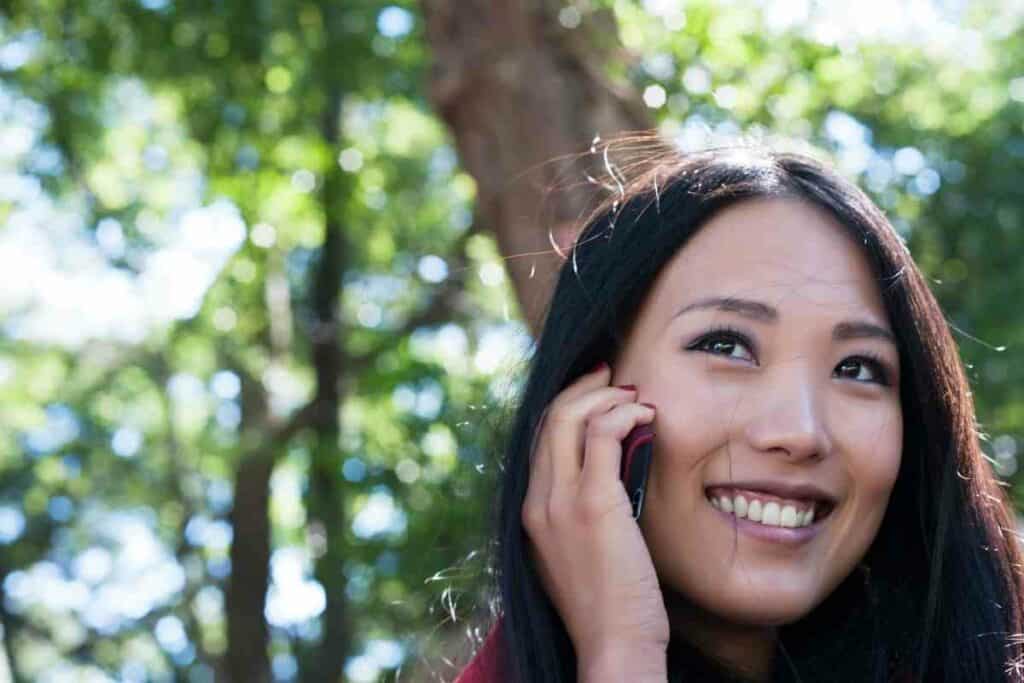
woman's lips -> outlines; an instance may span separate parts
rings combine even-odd
[[[801,545],[813,539],[820,531],[834,506],[820,502],[779,499],[750,492],[728,491],[733,497],[723,496],[723,491],[715,489],[713,499],[710,495],[706,498],[716,514],[739,532],[756,539],[791,546]]]
[[[710,486],[705,491],[705,495],[714,506],[739,518],[746,518],[763,524],[790,528],[807,526],[815,519],[825,518],[834,506],[832,500],[814,496],[799,497],[789,496],[735,486]]]

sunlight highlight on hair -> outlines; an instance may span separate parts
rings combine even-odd
[[[980,338],[970,334],[955,324],[947,316],[946,322],[952,330],[990,350],[1000,353],[1004,352],[1009,348],[1005,345],[994,346]]]

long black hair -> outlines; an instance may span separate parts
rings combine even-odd
[[[906,247],[885,216],[860,189],[811,157],[743,146],[685,154],[651,136],[620,138],[610,149],[629,152],[629,164],[609,168],[615,193],[588,216],[560,273],[505,442],[493,548],[493,576],[503,623],[500,644],[509,679],[521,683],[571,682],[576,680],[575,652],[561,620],[540,583],[520,518],[527,487],[532,436],[546,406],[561,389],[601,360],[614,358],[645,296],[662,268],[717,211],[751,198],[793,197],[826,210],[852,235],[870,263],[899,345],[904,438],[901,466],[883,522],[861,565],[819,606],[799,622],[781,628],[775,680],[888,682],[896,669],[915,681],[980,682],[1017,680],[1022,651],[1022,568],[1010,508],[979,447],[969,386],[954,341],[941,310]],[[668,652],[671,680],[729,680],[729,672],[674,635]]]

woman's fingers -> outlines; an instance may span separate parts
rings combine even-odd
[[[611,492],[617,493],[622,487],[619,476],[622,456],[622,442],[634,427],[651,422],[655,416],[655,408],[643,403],[624,403],[602,415],[594,417],[587,424],[585,440],[585,460],[580,481],[580,496],[593,503],[609,505],[622,503],[618,496],[610,497]]]
[[[576,448],[564,458],[565,453],[553,447],[554,430],[563,433],[575,414],[583,413],[576,431],[580,432],[588,410],[586,406],[580,407],[578,402],[596,390],[607,389],[612,374],[607,364],[601,364],[592,371],[582,376],[560,392],[544,412],[536,427],[531,450],[530,475],[528,497],[547,498],[556,480],[576,479],[583,458],[577,453],[582,447],[582,435],[578,437]],[[575,462],[575,471],[571,468]],[[553,426],[553,421],[559,424]]]
[[[584,461],[584,437],[590,423],[620,405],[631,403],[636,399],[636,390],[631,388],[605,387],[578,396],[573,400],[553,405],[547,417],[547,446],[553,460],[552,473],[552,486],[558,486],[578,481]]]
[[[531,559],[547,594],[562,618],[578,654],[599,653],[610,637],[622,638],[624,633],[636,641],[668,645],[669,625],[657,573],[640,529],[630,513],[628,495],[616,477],[622,449],[621,442],[633,427],[654,419],[652,408],[636,403],[636,390],[608,386],[610,374],[597,371],[562,392],[551,403],[538,433],[527,493],[522,510],[522,523],[529,541]]]

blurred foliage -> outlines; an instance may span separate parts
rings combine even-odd
[[[321,640],[325,595],[344,595],[352,641],[333,646],[351,680],[374,680],[392,670],[445,669],[440,658],[481,600],[483,532],[492,507],[497,431],[529,350],[493,238],[473,221],[474,183],[459,168],[449,139],[420,92],[429,58],[418,9],[410,2],[101,1],[5,1],[0,18],[0,269],[0,579],[5,650],[20,680],[214,680],[227,644],[224,591],[229,575],[230,513],[238,464],[260,447],[279,447],[270,484],[273,551],[268,609],[274,677],[306,680],[307,652]],[[838,166],[868,189],[901,231],[955,325],[975,389],[985,447],[999,473],[1012,480],[1024,427],[1024,272],[1024,193],[1024,34],[1021,19],[992,4],[940,10],[927,29],[861,35],[839,21],[781,17],[771,8],[801,3],[676,3],[611,0],[567,5],[558,19],[566,31],[599,6],[613,8],[630,58],[605,67],[635,83],[665,135],[691,147],[716,135],[772,133],[805,139],[832,153]],[[337,328],[344,360],[339,438],[324,461],[310,428],[272,442],[315,392],[313,279],[330,219],[345,233]],[[310,520],[310,477],[325,461],[342,487],[331,514]],[[327,538],[343,543],[344,575],[313,580]],[[582,149],[594,131],[580,131]]]

